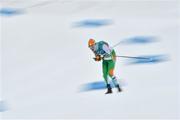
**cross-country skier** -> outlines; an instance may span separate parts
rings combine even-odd
[[[101,61],[102,59],[103,75],[107,88],[107,92],[104,94],[107,94],[112,93],[112,89],[108,80],[108,76],[110,76],[110,79],[111,77],[113,83],[118,90],[118,92],[121,92],[122,91],[117,81],[117,79],[115,75],[114,76],[114,71],[116,59],[116,54],[113,48],[112,50],[109,45],[107,45],[109,44],[103,41],[95,42],[95,40],[93,39],[89,39],[88,44],[89,48],[92,50],[95,55],[95,56],[94,60],[97,61]]]

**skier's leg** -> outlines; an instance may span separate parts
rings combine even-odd
[[[108,79],[108,66],[107,62],[103,60],[102,64],[104,65],[102,65],[103,69],[103,77],[106,83],[106,85],[109,84]]]
[[[110,78],[111,76],[112,81],[115,86],[119,85],[117,81],[117,79],[115,75],[114,74],[115,65],[116,61],[116,54],[114,49],[111,54],[112,58],[111,62],[110,60],[108,66],[108,71]]]
[[[103,76],[106,83],[107,88],[107,92],[105,94],[113,93],[112,92],[112,90],[110,85],[108,81],[108,65],[107,61],[103,61]]]
[[[116,86],[118,84],[117,81],[117,80],[114,74],[115,62],[116,61],[111,60],[109,61],[108,62],[108,74],[111,78],[114,85]]]
[[[110,62],[109,60],[108,67],[108,73],[111,78],[113,83],[120,93],[121,90],[119,84],[115,75],[114,75],[115,61],[111,60]]]

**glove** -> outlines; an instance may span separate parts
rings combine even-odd
[[[101,59],[102,59],[100,55],[96,55],[94,59],[96,61],[101,61]]]

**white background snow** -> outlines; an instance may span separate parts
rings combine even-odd
[[[69,118],[78,119],[158,119],[179,119],[179,110],[180,104],[178,100],[179,92],[178,65],[179,67],[178,58],[179,54],[178,50],[179,30],[179,0],[88,0],[84,1],[80,0],[24,0],[0,0],[1,8],[8,7],[25,10],[22,14],[10,16],[0,16],[1,22],[1,27],[0,31],[1,39],[1,82],[1,100],[5,101],[7,109],[1,113],[2,119],[65,119]],[[115,48],[118,55],[127,55],[134,56],[141,55],[168,54],[171,60],[155,64],[129,65],[124,64],[125,59],[119,58],[117,61],[115,74],[122,80],[128,84],[123,87],[123,93],[117,93],[115,88],[112,95],[105,95],[105,90],[101,90],[86,92],[79,92],[79,86],[86,83],[97,81],[103,81],[101,67],[101,63],[97,63],[92,60],[93,55],[86,45],[89,38],[93,38],[97,40],[104,40],[113,45],[126,38],[135,36],[137,35],[154,36],[158,38],[159,42],[143,45],[133,45],[125,46],[121,45]],[[112,25],[105,26],[94,28],[83,28],[73,27],[73,24],[86,19],[109,19],[113,21]],[[45,2],[51,2],[50,3],[38,6],[39,2]]]

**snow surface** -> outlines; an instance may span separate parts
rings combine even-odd
[[[1,23],[1,27],[0,31],[1,39],[1,79],[0,86],[2,87],[0,94],[2,96],[0,100],[5,102],[8,109],[4,109],[1,114],[2,119],[65,119],[69,118],[78,119],[173,119],[179,119],[179,86],[178,69],[179,63],[178,59],[179,55],[178,47],[179,33],[179,0],[122,0],[88,0],[84,1],[80,0],[49,0],[51,3],[47,4],[48,0],[26,0],[26,2],[21,0],[0,0],[1,8],[11,8],[21,10],[22,14],[0,15]],[[127,83],[123,87],[123,93],[117,93],[116,89],[113,89],[113,94],[109,95],[105,95],[105,89],[90,91],[78,91],[83,84],[103,81],[101,67],[101,63],[97,63],[92,60],[93,55],[86,45],[89,38],[93,38],[97,40],[105,40],[112,46],[119,42],[137,36],[154,36],[158,41],[145,44],[123,44],[116,47],[115,49],[118,55],[127,55],[131,56],[164,54],[170,56],[167,61],[155,63],[137,64],[125,64],[129,59],[118,58],[115,72],[121,81]],[[88,20],[92,21],[100,20],[111,21],[107,24],[89,23],[79,27],[75,24]],[[38,2],[46,2],[41,4]]]

